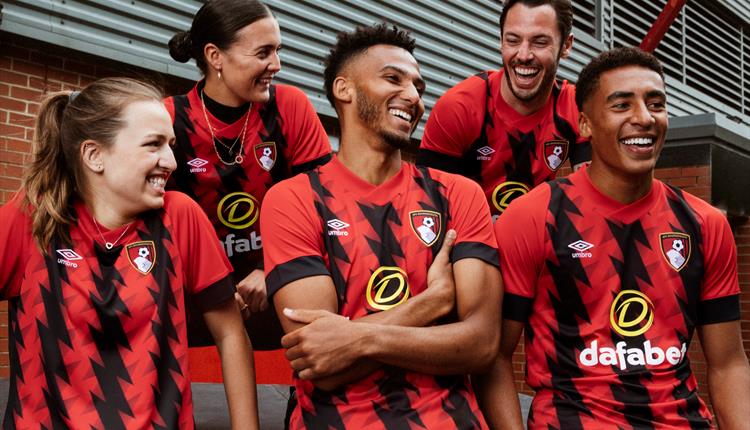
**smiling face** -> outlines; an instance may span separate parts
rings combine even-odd
[[[272,78],[280,71],[281,66],[278,52],[281,45],[281,38],[278,23],[273,17],[267,17],[248,25],[237,32],[236,39],[228,49],[219,51],[220,61],[220,68],[222,76],[218,83],[225,86],[225,91],[231,99],[232,105],[238,105],[248,102],[262,103],[268,101],[270,95],[269,90]]]
[[[598,86],[584,104],[580,118],[580,128],[582,136],[591,138],[592,150],[592,162],[590,172],[592,176],[603,175],[635,179],[647,178],[651,176],[660,152],[664,144],[668,125],[665,84],[657,72],[641,66],[627,66],[605,72],[600,75]]]
[[[523,112],[522,106],[540,107],[546,102],[554,82],[560,59],[568,56],[572,46],[573,36],[568,36],[563,45],[558,27],[556,12],[551,5],[531,7],[518,3],[509,10],[502,31],[501,48],[504,71],[502,86],[502,94],[505,101],[518,110]]]
[[[107,204],[125,217],[132,217],[146,210],[160,208],[164,205],[165,185],[170,174],[176,167],[175,159],[170,145],[174,143],[175,138],[170,117],[163,105],[157,101],[137,101],[127,105],[122,114],[123,127],[118,133],[113,144],[102,149],[101,154],[101,164],[103,168],[93,184],[97,195],[107,199]]]
[[[355,84],[355,105],[358,117],[365,127],[373,131],[386,143],[400,149],[409,144],[410,138],[425,110],[422,95],[425,88],[425,84],[420,74],[417,61],[409,52],[402,48],[389,45],[377,45],[369,48],[349,65]]]

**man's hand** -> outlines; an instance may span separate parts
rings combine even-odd
[[[457,236],[455,230],[451,229],[446,232],[444,241],[439,252],[433,261],[427,273],[427,292],[434,295],[435,298],[446,305],[445,314],[454,308],[455,297],[455,283],[453,273],[453,266],[450,260],[450,254]]]
[[[268,308],[267,296],[265,282],[265,276],[264,271],[260,269],[255,269],[251,273],[236,285],[237,291],[241,298],[243,303],[240,303],[243,318],[247,319],[251,313],[263,311]]]
[[[292,368],[297,371],[300,379],[316,379],[332,375],[346,369],[361,357],[359,344],[367,332],[360,330],[368,324],[354,323],[345,317],[325,310],[306,310],[300,309],[294,310],[285,308],[283,312],[288,319],[307,325],[284,336],[281,341],[282,346],[287,350],[285,355],[290,362]]]

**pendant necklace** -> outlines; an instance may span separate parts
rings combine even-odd
[[[127,226],[120,235],[114,242],[110,242],[106,240],[100,229],[99,225],[95,218],[92,215],[92,219],[97,230],[102,240],[105,244],[105,249],[110,250],[116,246],[119,241],[123,238],[130,228],[132,222],[127,225]]]
[[[223,164],[228,165],[240,164],[244,161],[243,152],[246,129],[252,107],[252,102],[250,105],[246,114],[244,123],[240,133],[232,144],[233,145],[228,145],[216,138],[214,130],[208,118],[206,106],[204,100],[204,91],[201,89],[201,104],[205,120],[211,136],[214,149],[219,159]],[[230,156],[231,157],[234,152],[234,148],[239,141],[240,144],[238,152],[234,159],[228,162],[224,160],[219,152],[217,145],[217,142],[225,148],[226,148]]]

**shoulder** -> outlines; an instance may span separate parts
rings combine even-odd
[[[201,212],[202,210],[197,202],[184,193],[177,191],[166,191],[164,198],[164,203],[163,210],[172,218],[180,218],[178,216],[195,212]]]
[[[32,210],[30,206],[25,200],[25,193],[21,192],[18,192],[12,196],[11,199],[1,206],[0,207],[0,216],[3,220],[3,224],[30,223],[31,221],[30,215]]]
[[[503,219],[517,217],[526,217],[533,214],[535,216],[546,214],[551,194],[551,185],[554,181],[541,184],[535,187],[526,194],[519,197],[511,202],[500,218]]]
[[[701,225],[710,225],[714,226],[728,223],[726,215],[717,208],[700,198],[688,192],[669,186],[656,178],[654,181],[664,187],[667,194],[672,198],[684,201],[693,212]]]
[[[492,71],[488,71],[475,75],[471,76],[458,83],[444,93],[439,100],[450,101],[462,101],[468,103],[483,103],[483,98],[477,98],[486,94],[487,84],[487,79],[492,80],[500,74]]]
[[[275,84],[275,99],[277,104],[283,105],[311,104],[306,94],[300,89],[292,85],[280,84]]]
[[[302,197],[310,195],[311,188],[308,174],[302,173],[290,178],[283,180],[272,186],[266,194],[263,200],[263,207],[279,204],[284,205],[291,203],[294,200],[298,200]]]
[[[565,108],[569,110],[573,111],[577,114],[578,111],[575,100],[576,93],[576,89],[575,85],[570,83],[566,80],[562,80],[559,84],[559,94],[557,102],[558,108]]]

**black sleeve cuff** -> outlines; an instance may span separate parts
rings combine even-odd
[[[740,319],[740,295],[732,295],[724,297],[703,301],[699,304],[698,315],[698,325],[703,325],[731,321]]]
[[[331,153],[328,154],[304,163],[297,165],[292,166],[291,170],[293,175],[295,175],[315,169],[315,168],[323,165],[330,161],[332,157]]]
[[[272,297],[276,292],[289,283],[304,278],[313,276],[324,275],[331,276],[322,258],[318,256],[303,256],[277,266],[271,272],[266,274],[266,281],[267,297],[270,302]]]
[[[459,260],[466,258],[477,258],[495,267],[499,267],[499,258],[497,250],[490,246],[480,242],[463,242],[454,246],[451,252],[450,259],[451,263],[454,263]]]
[[[502,318],[505,319],[526,323],[531,312],[532,309],[533,299],[506,292],[504,293],[503,302]]]
[[[463,175],[463,162],[461,158],[448,155],[434,151],[420,148],[417,153],[416,166],[423,166],[438,169],[450,173],[459,174]]]
[[[588,141],[584,143],[576,144],[572,145],[570,157],[571,167],[584,162],[591,162],[591,145],[589,141]]]
[[[236,289],[232,282],[230,276],[227,276],[198,292],[192,295],[192,301],[201,312],[205,312],[230,299],[233,299]]]

